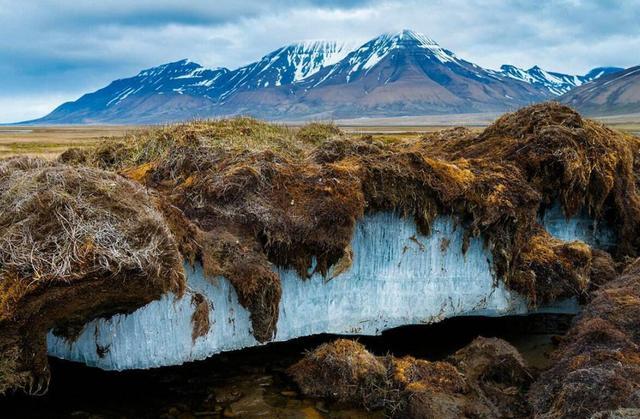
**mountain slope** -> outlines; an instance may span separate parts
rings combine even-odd
[[[590,80],[612,72],[616,68],[598,68],[583,76],[572,76],[545,71],[537,67],[526,70],[504,65],[500,71],[485,69],[461,58],[425,36],[409,30],[379,36],[356,49],[337,42],[314,41],[294,44],[277,49],[251,64],[234,70],[223,68],[207,69],[187,59],[144,70],[134,77],[118,80],[73,102],[65,103],[46,116],[30,123],[146,123],[169,122],[202,117],[213,117],[245,114],[272,119],[338,118],[377,117],[435,114],[500,112],[552,98]]]
[[[537,65],[527,70],[522,69],[512,65],[501,65],[501,73],[508,77],[528,83],[541,89],[545,89],[553,95],[559,96],[577,87],[603,76],[624,70],[623,68],[615,67],[601,67],[595,68],[584,75],[570,75],[554,72],[549,72],[544,70]]]
[[[130,78],[117,80],[95,92],[84,95],[76,101],[64,103],[44,118],[43,123],[81,123],[124,122],[145,123],[163,119],[163,115],[178,119],[192,118],[213,104],[206,91],[219,79],[229,72],[227,68],[207,69],[186,59],[141,71],[138,75]]]
[[[286,46],[264,56],[261,60],[232,71],[225,68],[207,69],[186,59],[144,70],[134,77],[114,81],[106,87],[95,92],[85,95],[76,101],[63,104],[45,117],[34,122],[43,123],[97,123],[102,122],[135,123],[162,122],[219,115],[229,113],[223,105],[230,97],[246,92],[265,91],[270,93],[274,90],[269,88],[290,84],[313,74],[325,66],[335,63],[349,52],[347,44],[332,42],[313,41]],[[286,100],[281,95],[276,94],[277,100]]]
[[[309,42],[293,44],[279,49],[270,53],[258,61],[228,74],[223,83],[225,90],[221,96],[221,100],[240,90],[253,90],[261,88],[276,87],[290,84],[303,79],[312,75],[325,66],[331,65],[339,61],[349,53],[348,45],[335,42],[313,41]]]
[[[553,95],[560,96],[577,87],[606,75],[619,72],[625,69],[618,67],[598,67],[593,69],[583,76],[574,76],[550,71],[546,71],[537,66],[531,67],[527,71],[512,65],[504,64],[500,69],[502,74],[508,77],[528,83],[541,89],[546,89]]]
[[[640,66],[636,66],[623,71],[603,77],[591,83],[577,88],[562,96],[560,101],[569,105],[584,113],[604,115],[631,113],[640,113]]]
[[[335,65],[324,69],[297,84],[295,93],[302,96],[301,104],[315,105],[330,111],[332,116],[341,117],[360,114],[385,116],[428,113],[452,113],[498,111],[545,99],[549,96],[527,84],[508,78],[459,58],[453,53],[441,47],[434,41],[413,31],[404,30],[398,33],[383,35],[368,42]]]

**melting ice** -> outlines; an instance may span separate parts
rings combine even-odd
[[[528,313],[526,301],[494,278],[490,252],[484,247],[480,238],[473,238],[467,253],[462,253],[463,229],[456,228],[452,218],[442,217],[436,219],[429,237],[419,234],[413,221],[387,212],[364,216],[358,223],[351,245],[354,255],[351,268],[329,281],[316,273],[310,280],[301,280],[293,270],[276,268],[282,280],[282,292],[275,341],[283,341],[299,337],[322,333],[375,335],[396,326],[436,322],[449,317],[468,315],[498,316]],[[186,267],[189,289],[183,298],[167,295],[129,314],[89,322],[77,340],[70,342],[49,333],[48,348],[50,355],[110,370],[138,369],[180,364],[189,361],[203,359],[217,353],[258,345],[252,334],[249,313],[239,303],[234,289],[225,278],[204,278],[201,267]],[[599,231],[586,217],[566,220],[559,208],[553,208],[544,215],[543,221],[550,233],[566,240],[579,239],[591,244],[610,243],[614,238],[603,226]],[[193,292],[203,294],[209,301],[210,331],[193,342],[191,318],[195,307],[190,303]],[[572,301],[537,310],[559,313],[574,312],[578,309]]]

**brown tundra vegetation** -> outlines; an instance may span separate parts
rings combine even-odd
[[[351,138],[332,125],[311,124],[296,131],[247,118],[197,122],[135,132],[118,141],[105,142],[92,150],[69,149],[54,164],[20,157],[0,162],[0,392],[21,387],[33,392],[45,391],[49,380],[44,334],[50,329],[68,337],[87,320],[135,309],[171,290],[179,293],[185,286],[181,260],[201,263],[209,276],[223,275],[235,286],[241,304],[250,311],[255,337],[264,343],[274,336],[281,291],[279,278],[270,266],[274,264],[294,267],[304,279],[316,258],[316,271],[326,274],[331,266],[349,266],[349,245],[357,219],[366,212],[393,211],[411,219],[427,234],[436,215],[453,215],[469,237],[481,236],[492,253],[496,276],[512,289],[528,297],[532,306],[572,296],[588,301],[591,292],[609,282],[625,258],[638,256],[640,241],[640,196],[638,192],[640,139],[605,127],[560,104],[546,103],[504,115],[479,134],[458,127],[410,139],[381,141],[370,137]],[[530,383],[518,357],[501,343],[493,343],[511,359],[515,376],[507,372],[484,385],[476,378],[458,379],[457,371],[491,366],[470,366],[463,360],[434,365],[416,360],[379,361],[363,355],[375,373],[385,377],[382,391],[413,392],[428,400],[439,385],[456,394],[441,409],[490,415],[508,411],[518,415],[552,406],[560,416],[564,410],[554,402],[527,403],[521,395]],[[550,236],[538,223],[538,212],[558,201],[568,218],[583,210],[596,220],[606,220],[617,229],[617,245],[610,255],[580,242],[564,242]],[[496,392],[505,385],[517,388],[507,409]],[[389,386],[389,370],[416,370],[414,378],[398,378],[394,372]],[[431,382],[421,371],[443,376],[445,384]],[[419,409],[399,396],[398,409]],[[207,319],[194,320],[194,337]]]

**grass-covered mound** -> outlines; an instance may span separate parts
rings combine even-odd
[[[529,397],[538,417],[557,418],[589,418],[596,413],[623,408],[640,409],[640,258],[627,267],[620,277],[608,283],[595,293],[594,297],[577,319],[555,354],[555,361],[553,367],[541,375],[532,388]],[[636,410],[627,417],[636,417],[640,411]],[[600,417],[619,417],[602,413]]]
[[[107,142],[90,155],[65,155],[63,159],[111,169],[158,191],[164,199],[165,213],[175,234],[180,238],[181,250],[190,260],[201,260],[208,274],[226,276],[237,290],[241,303],[251,311],[254,333],[261,342],[270,339],[275,331],[281,285],[270,264],[294,266],[303,278],[309,275],[313,258],[317,259],[315,270],[325,274],[334,263],[346,269],[351,256],[349,246],[356,220],[367,211],[393,211],[415,219],[422,231],[427,233],[434,218],[441,215],[454,216],[469,237],[481,235],[492,253],[496,275],[513,289],[529,296],[533,305],[586,293],[593,271],[611,268],[608,255],[577,242],[569,244],[553,238],[538,224],[539,210],[558,200],[569,217],[584,208],[597,220],[605,218],[618,227],[618,255],[635,255],[638,248],[640,202],[636,188],[636,158],[639,147],[638,138],[615,132],[581,116],[567,107],[552,103],[532,106],[502,117],[480,134],[463,129],[446,130],[417,139],[378,141],[370,137],[356,138],[348,136],[332,125],[315,124],[296,130],[245,118],[177,125],[124,138],[121,142]]]
[[[131,310],[169,290],[180,290],[183,285],[181,259],[201,262],[208,276],[226,276],[237,290],[240,303],[250,311],[254,335],[260,341],[269,341],[275,333],[281,289],[273,264],[294,267],[304,279],[314,270],[327,275],[348,269],[352,255],[349,245],[358,219],[367,211],[392,211],[413,219],[425,234],[436,216],[453,216],[469,237],[482,236],[492,254],[497,277],[513,289],[529,297],[532,306],[567,296],[583,296],[593,279],[613,274],[610,256],[578,242],[566,243],[551,237],[538,223],[539,210],[558,200],[569,217],[581,209],[618,227],[618,256],[637,255],[640,207],[636,181],[639,139],[607,129],[558,104],[542,104],[505,115],[479,135],[464,129],[446,130],[419,138],[381,141],[370,137],[353,138],[330,124],[311,124],[298,130],[245,118],[171,125],[104,142],[94,150],[69,150],[55,165],[33,160],[4,160],[0,167],[0,229],[0,300],[3,312],[0,340],[19,355],[3,357],[0,370],[22,372],[0,378],[6,387],[25,385],[31,376],[44,377],[44,336],[49,327],[69,330],[93,317]],[[194,320],[194,338],[206,330],[207,321],[203,314]]]
[[[93,168],[81,167],[76,168],[29,158],[0,159],[0,394],[9,389],[22,388],[32,393],[47,391],[49,379],[45,337],[51,328],[69,333],[93,318],[136,309],[169,291],[181,293],[184,287],[182,260],[172,235],[152,199],[143,187],[116,174]]]
[[[525,394],[533,378],[528,368],[515,348],[503,340],[479,337],[456,353],[447,361],[432,362],[411,357],[375,356],[358,342],[341,339],[320,346],[307,354],[298,362],[289,368],[288,372],[305,396],[327,399],[362,406],[368,409],[383,409],[390,417],[433,418],[450,418],[465,417],[484,418],[507,417],[527,417],[530,413]]]
[[[295,266],[304,278],[314,255],[318,259],[318,270],[325,272],[342,257],[352,235],[356,219],[363,214],[364,202],[356,177],[343,169],[313,162],[308,157],[316,145],[339,132],[335,126],[315,123],[296,131],[247,118],[195,123],[166,127],[143,136],[130,136],[117,143],[107,142],[90,156],[81,155],[80,162],[113,169],[158,191],[163,197],[167,221],[180,241],[181,250],[188,259],[202,261],[206,273],[211,276],[222,275],[231,281],[237,291],[240,303],[251,311],[254,335],[261,341],[270,340],[275,330],[281,291],[278,275],[271,268],[272,263]],[[79,160],[77,156],[69,153],[61,158],[71,162]]]

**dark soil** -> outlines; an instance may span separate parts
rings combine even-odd
[[[336,336],[324,335],[218,355],[204,361],[173,367],[144,371],[109,372],[50,358],[52,373],[58,378],[53,382],[47,395],[35,398],[17,394],[0,398],[0,412],[6,418],[92,418],[221,417],[224,411],[229,415],[233,412],[239,417],[272,417],[295,418],[317,417],[334,418],[355,418],[384,417],[384,411],[370,411],[352,406],[303,397],[286,373],[285,369],[300,359],[305,351],[310,350],[322,343],[336,340]],[[548,354],[553,349],[552,336],[564,333],[571,320],[570,316],[535,315],[526,317],[491,318],[473,317],[449,319],[435,325],[405,327],[391,330],[378,337],[363,337],[357,339],[377,355],[383,356],[390,353],[399,357],[409,355],[434,361],[445,358],[470,342],[478,335],[503,337],[517,346],[529,362],[542,366],[548,362]]]

